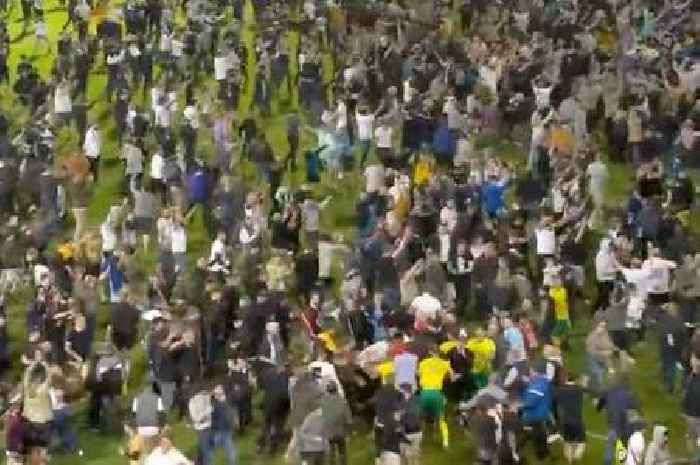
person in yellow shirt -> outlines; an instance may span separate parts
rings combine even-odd
[[[473,383],[477,390],[486,386],[488,382],[488,378],[492,368],[492,363],[495,356],[496,347],[495,343],[490,337],[486,336],[485,332],[482,328],[478,328],[475,332],[474,336],[467,341],[466,348],[471,353],[473,358],[471,374]]]
[[[388,384],[394,375],[394,365],[393,360],[388,359],[376,365],[376,370],[379,377],[383,385]]]
[[[561,278],[555,276],[549,290],[549,296],[552,301],[554,309],[555,323],[552,333],[553,343],[558,344],[565,343],[567,336],[571,329],[571,325],[569,315],[568,292],[562,283]]]
[[[442,391],[444,382],[448,376],[451,378],[453,373],[449,361],[440,358],[436,349],[432,348],[429,356],[420,362],[418,366],[419,382],[421,390],[420,394],[419,403],[422,415],[431,419],[438,419],[442,440],[443,448],[447,449],[449,446],[449,432],[444,413],[446,404],[446,400]]]

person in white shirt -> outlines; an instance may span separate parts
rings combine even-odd
[[[365,189],[368,194],[377,194],[382,192],[385,186],[385,172],[384,167],[380,164],[374,164],[366,167],[364,171],[365,181],[366,179],[366,185]]]
[[[166,203],[167,191],[164,176],[164,167],[165,161],[161,151],[157,150],[151,158],[150,163],[149,175],[153,192],[159,194],[163,203]]]
[[[375,116],[364,106],[360,106],[356,112],[355,118],[357,126],[357,133],[358,145],[360,149],[360,168],[363,169],[366,161],[367,156],[370,150],[372,137],[373,137],[373,128]]]
[[[160,439],[159,444],[145,459],[144,465],[193,465],[193,462],[188,459],[177,449],[173,446],[171,440],[166,435],[162,435]]]
[[[57,118],[65,124],[69,122],[72,114],[71,86],[69,81],[64,79],[56,85],[54,92],[54,111]]]
[[[157,128],[168,129],[170,126],[171,121],[170,108],[168,104],[167,98],[165,95],[161,95],[154,109],[154,123]]]
[[[647,281],[647,291],[650,301],[658,305],[668,302],[671,280],[671,270],[677,269],[677,263],[673,261],[664,259],[660,255],[659,249],[653,247],[649,249],[649,255],[642,265],[642,269],[648,270],[649,274]]]
[[[171,250],[175,264],[175,272],[178,273],[184,272],[186,265],[187,239],[187,235],[184,223],[181,219],[178,219],[173,222],[171,232]]]
[[[375,142],[377,150],[377,156],[384,166],[392,167],[394,158],[393,153],[393,128],[388,123],[387,119],[378,120],[378,126],[374,132]]]
[[[89,125],[86,131],[83,146],[84,154],[90,165],[90,169],[94,180],[97,180],[99,160],[102,145],[101,142],[101,138],[98,126],[94,123]]]
[[[612,242],[608,237],[601,240],[599,250],[595,258],[595,267],[598,295],[593,309],[606,309],[610,301],[610,295],[613,289],[616,276],[620,267],[616,257]]]

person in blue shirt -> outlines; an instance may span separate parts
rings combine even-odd
[[[483,183],[481,188],[482,206],[485,212],[492,218],[500,216],[505,208],[505,202],[504,197],[508,184],[508,178],[503,178],[499,179],[496,175],[492,175]]]
[[[104,254],[100,269],[100,279],[102,280],[107,279],[107,288],[109,292],[110,303],[119,303],[121,300],[121,292],[124,282],[124,274],[119,265],[119,260],[120,256],[118,252],[114,252],[116,253]]]
[[[548,453],[546,424],[550,417],[552,404],[552,392],[551,383],[545,374],[537,372],[532,372],[530,382],[525,390],[522,400],[522,418],[525,424],[531,428],[531,438],[534,443],[535,453],[538,459],[541,460],[547,457]]]

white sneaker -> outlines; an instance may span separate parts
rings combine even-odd
[[[549,444],[553,444],[553,443],[563,439],[561,435],[558,433],[554,433],[556,434],[549,435],[547,438],[547,443]]]

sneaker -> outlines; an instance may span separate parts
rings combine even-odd
[[[547,444],[553,444],[553,443],[563,439],[561,435],[558,433],[554,433],[556,434],[549,435],[547,438]]]

